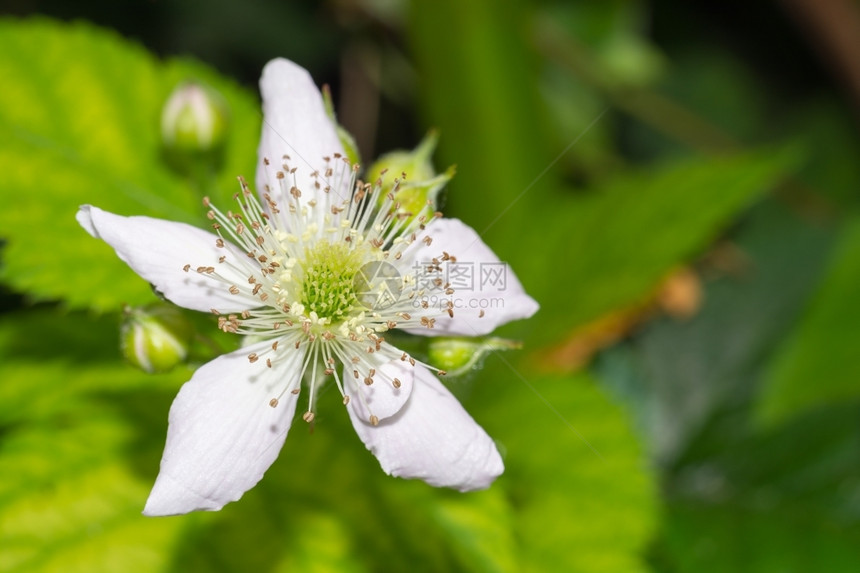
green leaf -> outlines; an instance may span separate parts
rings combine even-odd
[[[0,325],[0,359],[4,366],[4,375],[0,385],[0,426],[49,419],[63,413],[68,413],[88,403],[96,393],[118,393],[151,389],[176,390],[182,382],[191,376],[187,368],[178,368],[170,374],[149,376],[129,365],[120,362],[117,318],[112,316],[93,317],[81,313],[57,314],[57,309],[43,309],[9,314]],[[50,344],[46,344],[45,332],[51,332]]]
[[[857,462],[860,434],[856,423],[859,405],[856,401],[797,416],[789,422],[757,435],[732,436],[716,426],[705,449],[700,443],[688,456],[683,466],[665,481],[669,499],[664,530],[654,552],[666,571],[762,573],[788,571],[852,572],[860,568],[860,506],[857,495],[860,490],[860,473]]]
[[[148,519],[140,514],[152,477],[141,478],[124,459],[123,451],[129,447],[135,434],[128,420],[110,413],[103,408],[80,403],[64,415],[37,423],[28,423],[4,434],[0,447],[0,534],[3,540],[3,550],[0,554],[0,572],[41,573],[78,571],[110,573],[119,570],[164,571],[170,561],[170,552],[182,522]],[[20,378],[14,372],[4,377],[3,384],[24,384],[41,375],[35,370],[27,373],[29,378]]]
[[[728,238],[736,261],[734,271],[705,282],[704,301],[697,315],[689,320],[680,322],[666,318],[651,322],[633,341],[610,350],[599,359],[598,366],[603,378],[629,400],[644,434],[648,437],[651,453],[663,465],[670,465],[683,454],[690,440],[706,429],[709,418],[724,410],[733,411],[737,404],[752,399],[766,364],[764,358],[771,355],[796,322],[823,269],[823,260],[832,243],[832,234],[816,225],[811,225],[774,200],[767,200],[752,210],[739,230]],[[740,423],[733,417],[718,428],[718,440],[747,431],[747,419]],[[716,272],[704,266],[704,276]]]
[[[80,204],[92,204],[120,214],[137,214],[202,223],[204,212],[201,202],[203,191],[227,207],[228,199],[237,189],[236,175],[253,176],[260,117],[254,97],[202,65],[180,59],[161,63],[141,48],[111,32],[83,23],[64,24],[42,19],[23,20],[0,20],[0,74],[4,79],[4,89],[0,93],[0,169],[4,173],[0,190],[15,206],[0,210],[0,237],[6,241],[0,278],[36,299],[63,299],[69,307],[115,310],[123,303],[142,303],[154,299],[147,284],[125,266],[107,245],[88,236],[74,219]],[[228,103],[232,126],[223,169],[204,191],[170,172],[160,158],[159,121],[161,107],[174,86],[185,79],[196,79],[218,90]]]
[[[512,364],[490,361],[485,377],[498,382],[477,386],[469,403],[473,412],[505,451],[506,474],[497,483],[507,489],[512,500],[515,535],[520,542],[521,571],[647,571],[639,558],[653,531],[655,522],[655,486],[643,453],[623,409],[608,399],[589,376],[526,378],[517,373]]]
[[[797,154],[787,149],[780,152],[764,151],[713,160],[695,160],[661,169],[620,175],[587,196],[556,205],[542,215],[541,232],[534,235],[540,239],[542,256],[523,262],[518,272],[526,275],[552,277],[533,286],[531,292],[543,305],[544,311],[538,315],[541,325],[538,335],[542,341],[551,341],[565,331],[619,307],[640,302],[675,265],[686,261],[712,242],[737,214],[750,206],[755,199],[772,188],[797,160]],[[563,306],[565,312],[546,311]]]
[[[663,567],[657,570],[681,573],[772,573],[814,571],[826,571],[830,573],[852,573],[860,566],[860,530],[839,528],[835,523],[811,521],[806,515],[746,507],[737,508],[700,503],[672,503],[666,513],[665,540],[655,551],[655,560]]]
[[[765,381],[758,413],[759,420],[766,424],[779,423],[803,411],[840,402],[860,396],[860,385],[857,378],[857,350],[860,346],[860,300],[857,295],[860,282],[860,218],[855,217],[847,224],[833,257],[829,270],[800,324],[777,356]]]

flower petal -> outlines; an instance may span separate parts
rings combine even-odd
[[[503,462],[492,440],[464,409],[452,394],[424,367],[416,364],[414,373],[416,378],[410,399],[396,415],[383,421],[374,427],[350,408],[349,412],[353,426],[365,445],[378,459],[385,472],[396,477],[421,479],[434,486],[455,488],[463,492],[487,488],[504,470]]]
[[[278,184],[277,172],[285,172],[284,163],[297,170],[284,179],[288,193],[295,177],[296,187],[303,193],[303,200],[320,195],[316,193],[314,184],[317,180],[311,175],[317,170],[323,177],[326,166],[323,157],[332,157],[337,153],[343,155],[344,151],[332,122],[326,114],[321,95],[309,73],[298,65],[288,60],[279,58],[271,61],[265,66],[260,82],[264,117],[258,155],[257,190],[262,194],[267,185],[272,186]],[[334,177],[329,181],[336,198],[348,199],[348,175],[347,179]],[[317,213],[328,214],[327,208],[316,208]],[[282,196],[279,201],[291,198]]]
[[[102,239],[115,249],[117,255],[139,275],[150,283],[169,300],[178,305],[189,309],[207,312],[214,308],[224,312],[236,312],[261,306],[260,302],[249,295],[233,295],[228,290],[231,284],[243,284],[248,278],[228,264],[219,264],[219,257],[224,256],[240,261],[243,255],[229,243],[223,248],[216,247],[216,236],[187,224],[140,216],[126,217],[113,214],[89,205],[80,206],[76,219],[93,237]],[[195,272],[197,267],[214,267],[223,281],[212,275]],[[188,273],[182,269],[185,265],[192,266]]]
[[[277,456],[284,442],[295,411],[298,395],[285,390],[298,382],[304,351],[290,349],[280,356],[271,370],[260,359],[251,365],[247,356],[253,352],[260,354],[271,347],[271,342],[262,342],[220,357],[202,366],[181,389],[170,409],[167,439],[160,472],[144,509],[144,515],[175,515],[197,510],[217,510],[227,503],[238,499],[259,481]],[[275,408],[269,403],[276,396],[279,401]]]
[[[520,282],[506,263],[500,261],[474,230],[458,219],[445,218],[432,221],[427,227],[426,232],[432,239],[431,245],[416,240],[398,265],[400,272],[417,274],[417,281],[422,281],[421,272],[436,258],[442,268],[441,278],[455,290],[451,296],[445,296],[443,289],[429,284],[424,297],[440,302],[450,298],[454,304],[452,318],[444,313],[437,317],[433,328],[419,327],[403,329],[410,333],[428,336],[452,335],[475,336],[488,334],[501,325],[514,320],[528,318],[540,308],[536,301],[526,294]],[[444,260],[443,251],[457,260]]]
[[[344,381],[352,381],[353,391],[345,390],[351,397],[348,407],[359,419],[369,421],[372,415],[381,420],[388,418],[398,412],[408,400],[413,389],[414,368],[407,362],[396,359],[378,366],[371,385],[366,385],[363,380],[356,379],[353,373],[353,364],[344,364]],[[395,387],[395,378],[399,386]]]

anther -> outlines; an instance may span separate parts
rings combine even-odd
[[[379,424],[379,420],[377,416],[375,415],[371,415],[369,420],[371,424],[371,425],[376,426]]]
[[[398,378],[394,378],[393,381],[393,386],[396,388],[400,388],[401,386],[401,382]]]
[[[251,363],[255,363],[258,359],[258,355],[256,353],[252,353],[248,355],[249,362]]]
[[[272,398],[269,403],[270,407],[275,408],[279,404],[279,400],[276,398]]]
[[[309,411],[304,414],[303,413],[303,418],[307,423],[311,423],[314,420],[315,416],[313,412]]]

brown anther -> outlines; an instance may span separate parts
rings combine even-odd
[[[311,423],[314,419],[315,416],[313,412],[309,411],[302,415],[304,420],[308,423]]]
[[[326,368],[324,371],[324,374],[327,375],[332,375],[334,372],[334,370],[330,368]]]
[[[260,296],[260,300],[264,302],[268,299],[268,294],[266,293],[262,293]]]
[[[216,247],[220,248],[224,248],[225,244],[223,240],[224,239],[219,238],[217,239],[216,240]]]
[[[234,295],[238,295],[240,291],[239,292],[239,288],[235,285],[231,285],[229,289],[229,292]]]
[[[279,342],[280,341],[274,341],[271,346],[272,350],[277,350]]]
[[[371,415],[369,420],[372,426],[376,426],[379,424],[379,420],[377,416],[375,415]]]
[[[438,370],[436,375],[443,376],[447,375],[447,371],[442,370]]]
[[[401,386],[401,382],[398,378],[394,378],[393,381],[393,386],[396,388],[400,388]]]
[[[350,399],[349,395],[344,395],[343,398],[343,403],[345,406],[349,404]]]
[[[224,263],[226,259],[226,256],[220,256],[218,260],[219,263]]]
[[[211,308],[210,311],[213,314],[219,317],[220,313],[217,309]]]
[[[248,355],[248,359],[250,363],[254,363],[258,360],[258,356],[256,353],[252,353]]]
[[[191,265],[189,264],[187,264],[183,266],[183,270],[186,272],[189,272]]]
[[[483,309],[479,311],[478,317],[481,318],[485,316],[485,312]]]
[[[268,368],[272,368],[272,364],[271,359],[267,359],[266,362],[266,364]]]
[[[211,206],[210,205],[210,199],[208,196],[204,196],[202,200],[203,205],[207,207]]]
[[[448,313],[449,317],[453,318],[454,314],[453,310],[450,308],[447,309],[447,315]]]
[[[269,403],[270,407],[274,408],[278,406],[279,402],[280,401],[276,398],[272,398]]]
[[[298,395],[300,391],[300,389],[298,388],[296,388],[291,391],[291,394],[296,395]]]
[[[354,378],[358,379],[359,378],[359,374],[357,370],[354,370],[353,372]]]
[[[364,383],[369,386],[373,384],[374,381],[373,378],[372,378],[368,376],[364,378]]]
[[[242,318],[244,319],[248,319],[250,316],[250,311],[246,310],[243,310],[241,314]]]
[[[264,286],[258,282],[254,287],[252,291],[252,292],[253,295],[257,295],[262,288]]]

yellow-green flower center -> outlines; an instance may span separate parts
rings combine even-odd
[[[361,258],[356,251],[345,244],[332,244],[327,241],[322,241],[306,252],[305,260],[302,266],[304,273],[300,295],[300,301],[308,314],[313,312],[321,319],[328,318],[332,324],[343,321],[359,303],[355,287],[355,277],[361,265]]]

